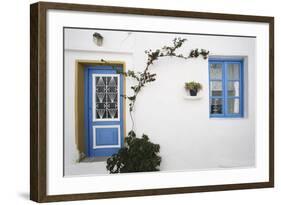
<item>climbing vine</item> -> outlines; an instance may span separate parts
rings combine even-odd
[[[132,115],[138,95],[145,85],[156,80],[156,73],[153,73],[149,70],[155,61],[163,57],[175,57],[184,59],[195,58],[201,56],[205,59],[208,59],[209,51],[202,49],[194,49],[190,51],[187,55],[182,54],[178,54],[176,51],[182,46],[186,39],[178,38],[174,38],[172,46],[165,46],[160,49],[157,49],[153,51],[151,49],[144,51],[147,56],[147,62],[145,67],[142,72],[136,72],[132,70],[128,70],[127,72],[121,72],[125,77],[130,77],[136,80],[136,83],[131,87],[133,94],[129,96],[123,94],[123,97],[129,100],[129,109],[130,115],[132,122],[132,130],[128,134],[128,135],[125,139],[125,144],[118,152],[107,159],[107,164],[106,169],[111,173],[124,173],[129,172],[152,171],[159,171],[159,167],[161,162],[161,157],[158,155],[160,151],[160,145],[152,143],[149,139],[147,135],[143,134],[142,138],[137,138],[134,129],[134,121]],[[120,71],[116,72],[120,73]]]
[[[190,51],[187,55],[177,53],[176,51],[181,47],[187,39],[182,38],[178,37],[173,39],[173,45],[169,46],[164,46],[160,49],[157,49],[153,51],[151,49],[144,51],[147,56],[147,62],[145,67],[143,71],[141,72],[136,72],[132,70],[128,70],[127,72],[123,72],[120,74],[122,74],[126,77],[130,77],[136,80],[136,84],[130,87],[132,88],[133,94],[129,96],[125,95],[123,95],[123,97],[129,100],[129,110],[133,126],[132,127],[132,131],[134,128],[134,121],[132,115],[132,113],[134,109],[136,100],[140,92],[146,84],[152,82],[156,80],[156,73],[152,73],[151,74],[150,69],[154,62],[164,57],[175,57],[184,59],[195,58],[196,58],[202,55],[203,59],[207,59],[210,52],[204,49],[194,49]]]

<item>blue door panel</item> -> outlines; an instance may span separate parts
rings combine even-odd
[[[95,154],[90,157],[105,157],[112,156],[114,154],[118,153],[118,152],[120,148],[113,148],[107,149],[103,148],[105,149],[95,149],[94,153]]]
[[[122,66],[117,66],[102,65],[98,66],[86,66],[84,74],[84,87],[85,97],[84,102],[85,122],[85,132],[86,134],[85,141],[87,149],[87,157],[110,156],[118,152],[119,148],[123,146],[124,140],[123,115],[123,76],[117,73],[117,69],[118,70],[122,71]],[[96,96],[93,96],[93,91],[97,88],[93,84],[93,74],[99,74],[103,75],[112,74],[118,74],[119,78],[119,93],[118,91],[119,99],[119,120],[107,120],[103,121],[95,120],[93,114],[93,108],[92,106]],[[120,137],[118,137],[119,133]],[[118,140],[120,139],[120,143]]]
[[[102,145],[118,145],[118,128],[96,128],[95,131],[96,144],[97,146]]]

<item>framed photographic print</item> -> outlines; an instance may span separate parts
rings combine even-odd
[[[184,193],[274,187],[274,21],[273,17],[132,8],[40,2],[31,5],[30,28],[31,96],[30,113],[31,121],[30,147],[31,172],[30,183],[31,201],[44,202]]]

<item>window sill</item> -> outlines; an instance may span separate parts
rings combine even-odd
[[[226,116],[209,116],[209,119],[215,119],[213,120],[217,119],[221,120],[219,119],[223,119],[226,120],[224,119],[231,120],[242,120],[246,119],[246,118],[242,116],[243,117],[239,116],[230,116],[232,117]]]

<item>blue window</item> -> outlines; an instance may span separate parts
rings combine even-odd
[[[220,60],[210,59],[209,62],[209,108],[210,117],[217,117],[228,118],[243,117],[243,60]]]

